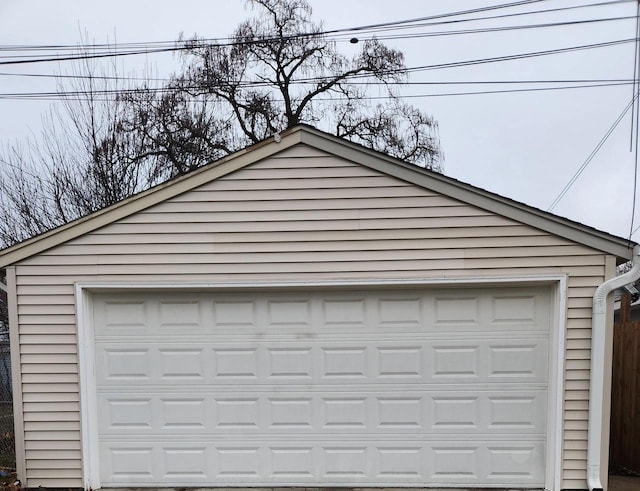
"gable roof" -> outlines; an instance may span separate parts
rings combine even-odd
[[[298,125],[278,135],[234,153],[188,174],[178,177],[103,209],[0,251],[0,269],[13,264],[188,191],[266,158],[298,144],[303,144],[359,164],[416,185],[575,242],[615,256],[620,260],[631,259],[634,243],[627,240],[552,214],[482,189],[369,149],[306,125]]]

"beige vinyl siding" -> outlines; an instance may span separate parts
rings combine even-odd
[[[25,432],[26,470],[29,486],[82,486],[74,282],[151,283],[377,278],[486,277],[563,273],[568,275],[568,322],[567,327],[563,488],[586,488],[586,462],[591,294],[605,278],[606,255],[399,180],[300,145],[246,168],[19,263],[16,268]]]

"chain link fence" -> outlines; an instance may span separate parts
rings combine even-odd
[[[0,297],[0,468],[15,468],[15,437],[14,432],[11,365],[8,318],[7,306],[4,298]]]

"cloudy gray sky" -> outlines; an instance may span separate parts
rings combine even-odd
[[[526,59],[412,73],[410,81],[426,83],[399,90],[413,103],[431,114],[438,121],[441,141],[445,154],[445,174],[460,180],[546,210],[632,99],[633,91],[631,84],[606,87],[477,95],[445,95],[454,93],[568,86],[580,83],[433,85],[434,82],[474,82],[600,80],[627,80],[632,78],[634,50],[633,43]],[[174,40],[181,32],[188,36],[196,33],[209,39],[228,36],[238,22],[253,14],[242,0],[109,0],[0,0],[0,45],[7,47],[19,45],[76,44],[85,32],[91,42],[141,42]],[[601,20],[635,16],[636,1],[600,0],[546,0],[520,7],[462,17],[466,18],[562,8],[567,10],[399,31],[391,34],[437,33],[449,30],[474,29],[597,20],[567,25],[464,34],[413,37],[386,41],[406,54],[406,66],[413,67],[533,52],[634,38],[635,19]],[[633,194],[634,156],[630,151],[630,112],[553,212],[625,238],[629,233]],[[505,3],[501,0],[310,0],[316,20],[324,20],[327,30],[415,18]],[[40,131],[41,118],[53,102],[0,98],[0,145],[21,140]],[[55,79],[24,77],[25,73],[53,74],[70,70],[64,62],[0,66],[0,93],[55,91]],[[150,55],[126,58],[123,69],[141,74],[146,63],[161,77],[174,69],[177,61],[170,56]],[[24,55],[24,52],[0,51],[0,62],[8,56]],[[606,1],[608,5],[567,9]],[[351,47],[346,39],[339,47],[348,51]],[[636,226],[640,225],[640,212],[636,213]],[[640,229],[633,237],[640,240]]]

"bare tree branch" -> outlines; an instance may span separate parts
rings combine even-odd
[[[12,244],[114,203],[169,178],[186,173],[301,122],[334,129],[335,134],[398,158],[439,172],[442,161],[436,122],[428,115],[402,101],[394,92],[394,84],[407,78],[403,54],[373,38],[363,41],[357,54],[347,58],[323,32],[322,24],[313,22],[311,8],[306,0],[247,0],[258,15],[239,24],[226,45],[211,44],[200,38],[180,39],[182,67],[159,91],[147,83],[137,87],[124,87],[115,64],[105,69],[111,77],[103,78],[95,60],[84,59],[74,68],[79,76],[71,89],[84,97],[64,100],[61,108],[50,113],[42,136],[23,145],[10,146],[0,153],[0,212],[0,245]],[[366,96],[369,82],[383,85],[388,102],[374,105]],[[102,94],[115,90],[119,96],[107,101]],[[61,85],[61,94],[70,89]]]

